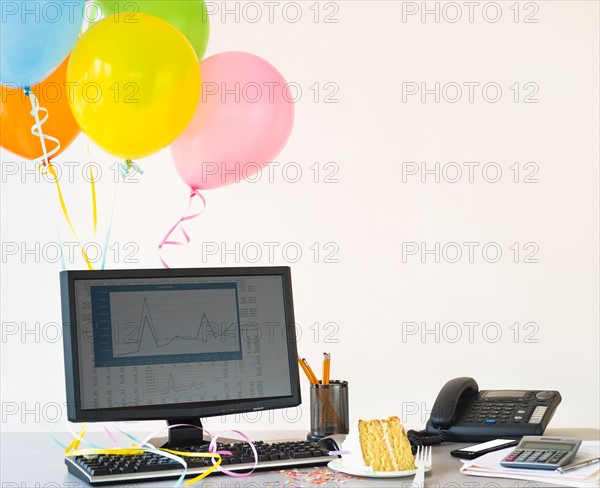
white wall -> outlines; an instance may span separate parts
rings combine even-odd
[[[244,3],[212,3],[212,32],[208,55],[227,50],[247,50],[267,59],[302,89],[293,136],[279,158],[281,165],[255,183],[245,182],[205,193],[209,206],[201,218],[186,225],[193,243],[164,253],[173,266],[251,265],[244,253],[208,256],[203,251],[214,242],[220,251],[259,242],[264,257],[254,264],[292,266],[300,352],[315,364],[325,349],[333,354],[332,376],[350,381],[352,416],[370,417],[397,414],[411,427],[420,428],[442,384],[456,376],[475,376],[481,388],[559,389],[564,399],[551,425],[555,427],[598,427],[598,162],[598,2],[539,1],[519,4],[519,22],[510,1],[498,3],[502,17],[494,23],[496,4],[481,2],[470,23],[467,3],[437,4],[441,17],[401,16],[422,2],[337,1],[326,3],[299,2],[303,18],[292,24],[296,6],[283,1],[269,23],[267,5],[261,4],[263,20],[252,24],[256,11],[243,10]],[[2,150],[2,384],[3,430],[64,430],[64,414],[54,409],[65,402],[62,345],[52,324],[60,322],[58,275],[62,263],[52,261],[55,242],[74,242],[58,208],[54,186],[21,171],[11,174],[16,157]],[[156,245],[185,208],[188,191],[175,172],[168,150],[140,162],[146,172],[136,184],[120,184],[107,267],[159,267]],[[57,162],[76,161],[74,181],[63,178],[63,188],[82,242],[93,242],[89,186],[81,177],[81,168],[90,160],[105,168],[98,185],[99,229],[96,240],[102,244],[112,209],[114,160],[81,137]],[[209,420],[208,426],[249,429],[280,428],[309,429],[306,407],[296,423],[279,411],[254,423],[248,419]],[[439,164],[446,172],[439,183],[406,174],[407,162]],[[451,264],[456,248],[447,245],[439,263],[431,254],[402,255],[411,246],[459,243],[463,259]],[[409,83],[441,84],[441,100],[402,95]],[[292,264],[293,253],[282,255],[285,244],[302,248],[302,258]],[[495,104],[485,100],[481,87],[489,82],[488,101],[501,86],[501,97]],[[82,260],[66,255],[68,269],[84,267]],[[479,162],[471,183],[464,162]],[[263,242],[280,243],[272,261]],[[447,181],[455,175],[453,161],[465,171],[457,183]],[[462,98],[453,104],[447,100],[456,96],[454,82],[463,88]],[[471,263],[464,242],[478,243]],[[223,10],[237,7],[242,15],[221,17]],[[479,82],[469,102],[466,82]],[[489,262],[498,246],[503,253],[498,263]],[[499,182],[489,183],[496,167],[502,170]],[[292,161],[302,169],[302,177],[294,184],[295,171]],[[332,168],[338,169],[329,184],[322,181]],[[478,322],[471,339],[465,323]],[[453,24],[457,6],[462,9],[462,18]],[[535,182],[523,182],[533,169]],[[317,183],[312,168],[321,168]],[[533,250],[535,262],[524,262]],[[133,249],[133,262],[124,261]],[[514,242],[520,250],[515,262]]]

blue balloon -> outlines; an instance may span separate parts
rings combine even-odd
[[[0,84],[22,88],[33,85],[47,78],[62,62],[71,51],[79,35],[83,22],[85,0],[0,0]]]

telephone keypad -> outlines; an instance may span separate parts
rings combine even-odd
[[[519,423],[526,422],[527,412],[529,405],[520,403],[490,402],[474,402],[466,413],[465,420],[467,422],[483,423],[491,425],[498,423],[506,423],[510,421],[512,423]]]

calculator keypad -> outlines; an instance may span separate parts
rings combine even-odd
[[[502,464],[521,463],[531,463],[540,467],[544,464],[551,468],[560,466],[561,460],[570,452],[565,450],[527,450],[517,449],[503,459]]]

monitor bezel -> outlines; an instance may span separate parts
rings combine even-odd
[[[291,268],[284,266],[271,267],[240,267],[206,268],[89,270],[61,271],[60,278],[66,395],[67,399],[67,419],[73,422],[99,422],[191,419],[295,407],[301,404],[300,384],[297,357],[296,327],[294,315],[291,274]],[[160,405],[104,408],[83,408],[81,401],[78,348],[78,331],[75,295],[75,282],[79,280],[152,278],[252,276],[263,276],[265,275],[281,276],[282,280],[287,337],[291,392],[289,396],[270,397],[255,399],[240,399],[225,401]]]

